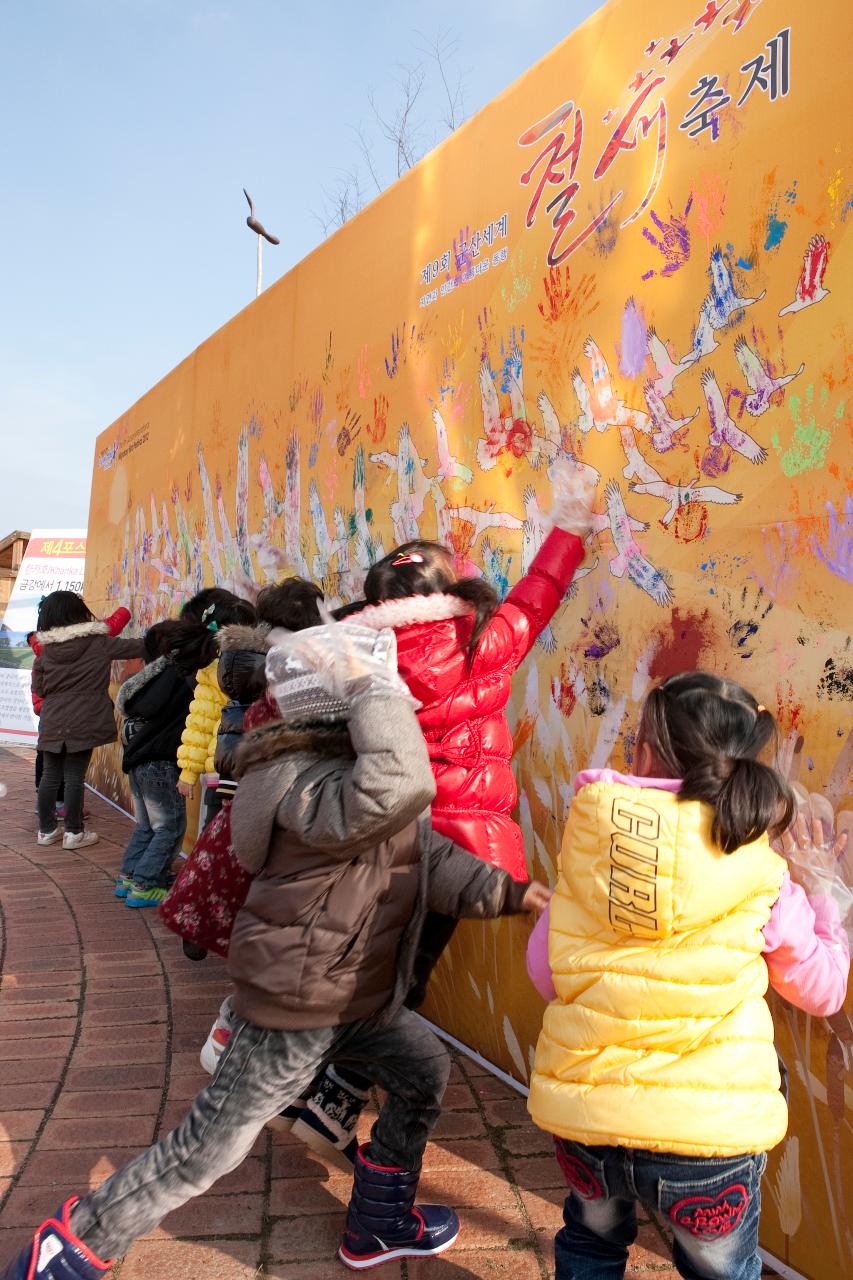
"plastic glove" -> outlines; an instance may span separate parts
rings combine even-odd
[[[773,842],[773,846],[786,860],[791,878],[803,888],[810,900],[829,897],[838,909],[839,921],[847,936],[849,945],[853,950],[853,889],[845,880],[846,858],[848,839],[846,830],[836,837],[832,824],[831,809],[829,819],[826,814],[827,803],[822,797],[809,795],[802,787],[794,786],[798,801],[798,811],[790,827]]]
[[[395,635],[390,628],[379,632],[356,624],[330,622],[325,625],[291,633],[277,631],[269,637],[275,644],[267,656],[266,671],[269,690],[275,699],[279,688],[285,697],[288,683],[298,676],[314,675],[324,691],[347,705],[357,696],[364,694],[390,693],[407,701],[414,707],[419,706],[397,672]]]
[[[550,517],[553,526],[566,532],[574,534],[583,540],[591,533],[593,524],[593,509],[597,483],[593,469],[562,456],[553,465],[550,473],[553,487],[554,499]]]

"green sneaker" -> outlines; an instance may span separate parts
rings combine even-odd
[[[126,898],[132,886],[132,880],[128,877],[119,875],[116,878],[114,893],[117,898]]]
[[[165,900],[168,890],[161,887],[154,887],[146,888],[132,884],[125,899],[127,906],[133,908],[156,907]]]

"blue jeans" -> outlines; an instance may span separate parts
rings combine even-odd
[[[556,1235],[556,1280],[623,1280],[629,1248],[637,1236],[637,1202],[658,1213],[674,1234],[674,1261],[680,1276],[690,1280],[760,1280],[762,1266],[758,1248],[761,1179],[768,1158],[763,1154],[721,1158],[687,1157],[605,1146],[590,1147],[556,1138],[557,1157],[572,1192],[565,1202],[563,1229]]]
[[[137,825],[125,851],[121,866],[121,874],[143,888],[165,887],[165,877],[174,856],[179,852],[186,827],[185,801],[176,789],[179,776],[177,765],[171,761],[153,761],[132,768],[128,775]]]

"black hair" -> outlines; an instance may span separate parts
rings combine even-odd
[[[91,622],[96,620],[80,595],[74,592],[65,590],[57,590],[47,595],[41,600],[38,612],[37,631],[44,632],[62,627]]]
[[[256,601],[257,618],[259,622],[293,631],[297,631],[321,624],[319,605],[323,598],[322,590],[313,583],[294,575],[277,584],[268,586],[261,590]]]
[[[168,653],[172,646],[172,633],[173,621],[167,620],[153,624],[146,632],[143,639],[145,661],[149,663]]]
[[[254,606],[224,588],[206,588],[187,601],[181,610],[180,618],[163,624],[168,629],[162,632],[164,650],[183,675],[190,676],[207,666],[218,656],[216,634],[220,628],[229,625],[254,625],[257,619]]]
[[[454,571],[451,554],[446,548],[435,542],[415,540],[403,544],[372,566],[366,577],[364,587],[366,603],[370,605],[393,599],[430,595],[439,593],[453,596],[470,605],[474,613],[474,624],[468,644],[468,662],[472,661],[483,632],[500,605],[497,593],[484,579],[472,578],[458,579]]]
[[[679,799],[705,801],[714,807],[712,838],[726,854],[766,833],[777,834],[789,826],[796,806],[792,790],[776,769],[756,759],[777,733],[774,717],[739,683],[699,671],[672,676],[649,693],[642,710],[637,739],[638,747],[646,743],[654,755],[657,769],[683,781]]]
[[[367,605],[367,600],[361,599],[337,607],[332,611],[332,615],[335,620],[342,621],[360,613]]]

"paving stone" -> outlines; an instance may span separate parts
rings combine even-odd
[[[179,939],[164,929],[156,913],[130,913],[110,892],[131,825],[93,797],[89,803],[103,841],[70,865],[63,851],[34,849],[30,754],[0,751],[5,774],[13,783],[4,805],[4,844],[0,849],[0,868],[8,935],[0,1025],[0,1185],[3,1204],[0,1255],[3,1262],[29,1239],[35,1226],[68,1195],[94,1188],[148,1145],[167,1090],[161,1132],[184,1118],[190,1101],[209,1082],[198,1061],[199,1051],[229,985],[224,963],[218,956],[194,965],[182,956]],[[566,1189],[547,1136],[531,1126],[523,1096],[478,1063],[457,1057],[452,1067],[442,1116],[427,1150],[420,1190],[422,1199],[456,1206],[463,1224],[458,1244],[442,1258],[382,1266],[383,1280],[541,1280],[543,1257],[549,1266]],[[268,1207],[269,1249],[265,1280],[339,1280],[344,1273],[336,1255],[352,1185],[350,1175],[328,1165],[290,1135],[263,1131],[246,1160],[204,1195],[183,1206],[134,1246],[121,1266],[121,1280],[258,1280],[264,1205]],[[645,1223],[626,1273],[627,1280],[675,1280],[666,1247],[654,1225]],[[359,1137],[365,1140],[376,1114],[376,1090],[359,1123]],[[15,847],[39,863],[17,861]],[[35,935],[36,927],[50,934],[45,946]],[[61,879],[64,899],[48,876]],[[75,920],[81,931],[83,950],[78,949]]]

